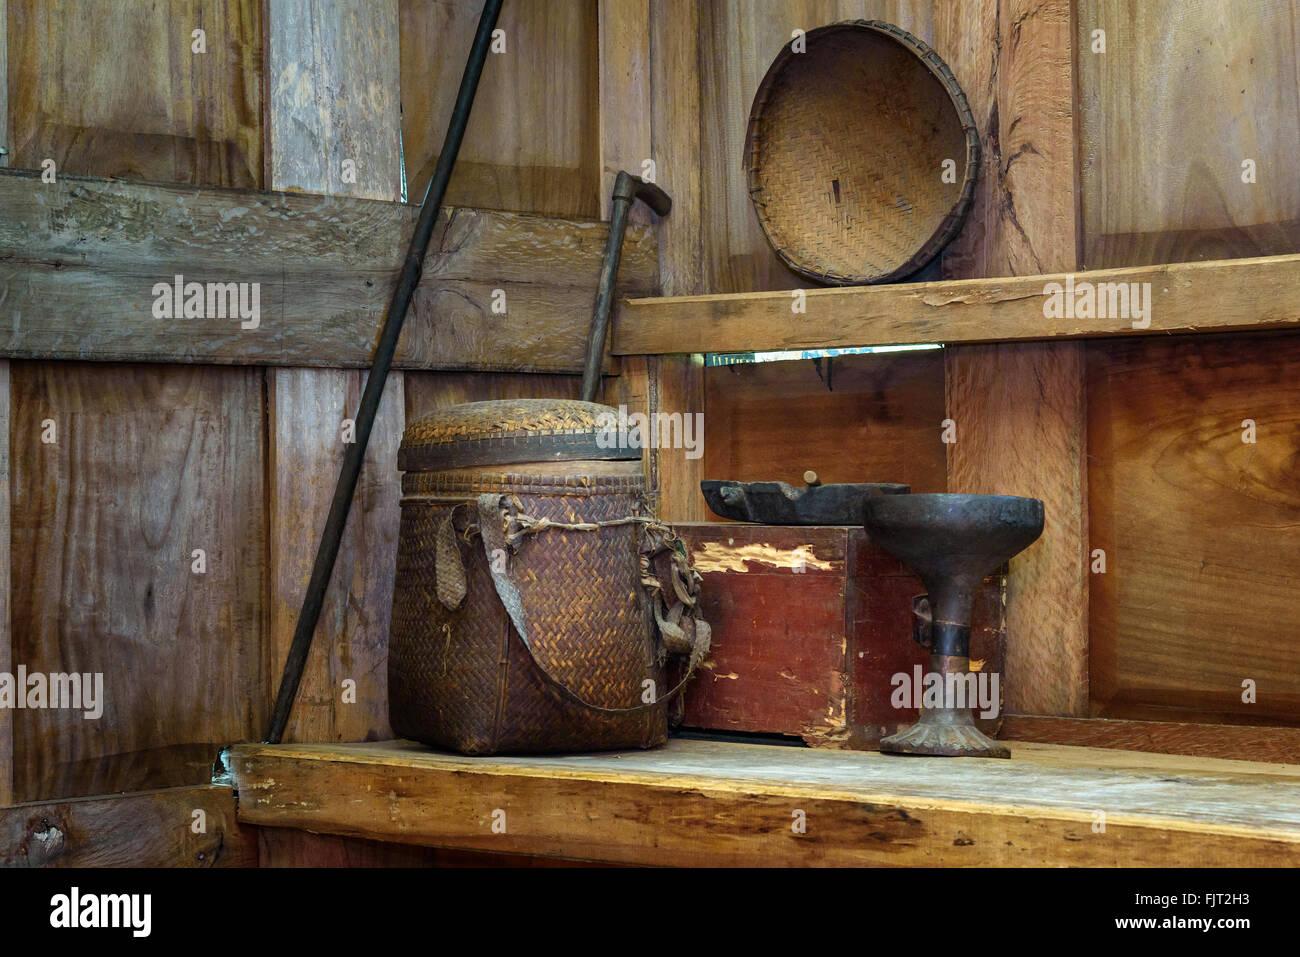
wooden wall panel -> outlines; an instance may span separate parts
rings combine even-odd
[[[1088,348],[1091,547],[1107,550],[1108,573],[1092,576],[1091,711],[1105,716],[1193,721],[1300,722],[1293,620],[1300,559],[1295,543],[1297,434],[1295,379],[1299,340],[1286,336],[1090,344]],[[1285,0],[1252,3],[1079,0],[1077,22],[1081,222],[1084,260],[1090,268],[1290,253],[1300,250],[1300,90],[1296,51],[1297,3]],[[1243,418],[1258,422],[1258,444],[1241,443]],[[1241,702],[1244,678],[1258,681],[1258,703]],[[1105,30],[1106,53],[1091,53],[1094,30]],[[1254,160],[1256,183],[1242,182],[1245,159]]]
[[[104,711],[97,721],[70,710],[14,711],[16,800],[29,801],[207,781],[219,746],[258,736],[265,720],[262,575],[266,544],[262,486],[263,409],[258,371],[184,366],[148,369],[15,363],[12,430],[14,663],[35,672],[103,673]],[[193,572],[195,548],[205,550],[206,572]]]
[[[67,176],[43,185],[36,171],[0,171],[0,304],[0,353],[8,357],[366,368],[372,359],[374,342],[418,214],[413,206],[364,199],[245,190],[222,190]],[[505,212],[445,208],[440,215],[394,362],[395,367],[573,371],[582,369],[595,279],[599,275],[608,227],[600,223]],[[260,319],[255,329],[224,315],[161,322],[153,313],[155,282],[171,285],[179,273],[188,282],[257,283]],[[654,233],[638,225],[625,236],[620,288],[629,295],[652,295],[658,281]],[[492,313],[493,293],[499,287],[508,299],[506,315]],[[318,153],[324,171],[330,156]]]
[[[1300,5],[1292,0],[1259,0],[1246,4],[1207,0],[1078,0],[1080,180],[1084,231],[1083,262],[1089,268],[1280,254],[1300,250],[1300,179],[1294,158],[1300,153],[1300,71],[1296,43]],[[1105,31],[1106,53],[1091,53],[1095,30]],[[1256,183],[1242,182],[1242,162],[1254,160]]]
[[[0,672],[12,672],[12,643],[10,599],[11,591],[10,551],[11,540],[10,519],[10,455],[9,438],[10,416],[10,370],[8,361],[0,362],[0,401],[3,405],[3,412],[0,416],[0,551]],[[8,25],[7,0],[0,0],[0,128],[1,146],[8,150],[11,144],[8,104],[7,63],[8,53]],[[12,713],[4,710],[0,715],[0,808],[13,801],[13,732]],[[0,155],[0,167],[8,166],[8,153]]]
[[[271,185],[394,200],[400,195],[398,0],[331,0],[327,2],[287,1],[271,5],[267,25]],[[387,381],[335,568],[285,738],[289,741],[377,740],[391,737],[387,714],[387,643],[401,494],[395,459],[405,421],[402,373],[394,372]],[[367,374],[357,371],[302,369],[267,370],[271,479],[269,503],[270,545],[268,576],[270,626],[268,702],[274,701],[345,452],[343,422],[355,416]],[[351,157],[359,164],[355,183],[339,177],[342,162]]]
[[[411,372],[404,375],[406,416],[409,423],[417,418],[459,403],[514,398],[578,398],[582,377],[574,375],[446,373],[434,372]]]
[[[471,119],[447,193],[447,204],[596,218],[601,208],[597,137],[597,3],[593,0],[505,3],[498,24],[505,36],[505,52],[491,54],[485,66]],[[400,0],[402,126],[409,197],[419,203],[437,160],[482,6],[482,0]]]
[[[10,383],[10,367],[8,362],[0,362],[0,673],[14,673],[14,666],[12,638],[11,506],[10,425],[12,413]],[[13,803],[14,767],[14,744],[13,711],[0,708],[0,807]]]
[[[1008,589],[1007,708],[1020,713],[1079,715],[1087,709],[1087,528],[1082,345],[1064,344],[958,346],[947,350],[947,415],[956,423],[957,441],[948,447],[949,491],[1029,495],[1044,500],[1046,519],[1043,537],[1012,562]],[[944,256],[944,273],[951,278],[1031,274],[1077,268],[1071,0],[983,0],[977,3],[945,4],[936,12],[935,45],[963,86],[980,129],[982,149],[980,181],[967,225]]]
[[[1239,338],[1208,337],[1099,342],[1089,345],[1089,446],[1091,450],[1092,546],[1106,550],[1106,573],[1092,576],[1093,623],[1091,657],[1093,711],[1100,716],[1195,721],[1215,718],[1259,724],[1274,720],[1300,724],[1300,635],[1296,597],[1300,590],[1300,487],[1295,476],[1300,459],[1300,335]],[[1257,684],[1257,702],[1242,702],[1244,680]],[[1243,442],[1247,418],[1255,423],[1255,443]]]
[[[935,5],[932,0],[731,0],[700,5],[701,145],[703,236],[706,292],[721,293],[794,288],[815,285],[786,269],[772,252],[758,224],[748,193],[743,168],[744,138],[753,97],[763,76],[783,44],[790,42],[793,29],[807,30],[846,18],[882,19],[901,25],[929,43],[934,43]]]
[[[805,469],[814,469],[824,483],[875,481],[909,483],[916,492],[945,491],[945,447],[941,440],[941,423],[944,416],[944,359],[941,351],[913,353],[852,355],[837,358],[710,367],[705,370],[706,439],[703,473],[710,479],[781,480],[801,488]],[[706,520],[718,520],[706,510]]]
[[[104,717],[87,722],[77,711],[15,711],[15,800],[30,800],[207,781],[217,746],[258,734],[265,719],[262,573],[266,544],[262,507],[264,414],[261,375],[251,370],[23,363],[11,367],[15,414],[8,426],[14,504],[23,513],[11,532],[24,557],[13,569],[14,664],[36,671],[103,671],[106,699]],[[14,0],[8,4],[8,98],[13,112],[13,166],[35,168],[51,157],[60,173],[108,175],[215,186],[261,186],[261,4],[255,0],[173,0],[167,3]],[[205,29],[207,53],[191,53],[191,30]],[[54,421],[59,441],[43,444],[41,421]],[[205,549],[206,574],[191,572],[195,548]]]
[[[234,793],[230,787],[203,785],[56,802],[45,802],[0,809],[0,868],[57,867],[86,868],[125,867],[175,868],[254,867],[258,864],[257,829],[237,822]],[[196,809],[204,812],[204,831],[196,834],[192,829]]]
[[[260,186],[262,182],[261,98],[262,58],[261,0],[166,0],[154,3],[127,0],[9,0],[10,64],[8,91],[13,115],[12,166],[38,169],[45,158],[54,159],[59,172],[212,185]],[[191,32],[205,30],[207,53],[191,53]]]

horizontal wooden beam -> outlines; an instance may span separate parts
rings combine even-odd
[[[795,290],[721,295],[625,299],[614,326],[613,351],[617,354],[766,351],[928,343],[970,343],[1152,334],[1276,329],[1300,324],[1300,254],[1246,259],[1183,263],[1060,274],[807,290],[798,298]],[[1119,287],[1121,283],[1128,294],[1138,290],[1142,316],[1121,308]],[[1098,318],[1098,296],[1106,310]]]
[[[368,365],[387,302],[419,209],[412,205],[334,196],[150,184],[63,175],[48,184],[35,172],[0,170],[0,358],[207,363],[355,368]],[[580,372],[607,230],[605,223],[470,209],[443,209],[395,362],[396,368]],[[657,254],[652,231],[635,225],[626,235],[619,288],[645,296],[657,289]],[[222,309],[229,283],[257,284],[257,323]],[[202,283],[205,317],[183,318],[187,283]],[[163,286],[173,286],[182,275],[181,317],[165,318]],[[248,285],[245,302],[251,315],[254,286]],[[208,284],[223,285],[209,301]]]
[[[1300,861],[1300,809],[1291,798],[1300,768],[1014,743],[1010,762],[903,759],[874,753],[684,740],[651,751],[566,757],[461,758],[402,741],[347,745],[237,745],[224,754],[236,787],[240,822],[392,842],[638,864],[777,866],[811,865],[1292,865]]]
[[[233,790],[225,785],[176,788],[72,800],[25,804],[0,809],[0,867],[50,866],[69,867],[245,867],[257,865],[257,840],[254,832],[237,824]]]

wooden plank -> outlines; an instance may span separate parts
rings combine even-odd
[[[1300,152],[1300,84],[1295,45],[1296,3],[1286,0],[1247,4],[1168,0],[1134,4],[1118,0],[1079,0],[1078,5],[1080,182],[1085,264],[1096,267],[1269,255],[1300,249],[1300,181],[1293,158]],[[1093,32],[1104,30],[1106,52],[1093,52]],[[1242,163],[1249,159],[1255,164],[1255,182],[1244,182]]]
[[[1097,606],[1090,653],[1092,713],[1107,717],[1295,723],[1300,717],[1300,650],[1293,639],[1297,589],[1300,585],[1300,491],[1295,480],[1295,464],[1300,458],[1300,335],[1243,338],[1215,337],[1090,343],[1088,389],[1092,547],[1105,550],[1105,573],[1091,575],[1091,594]],[[1244,701],[1246,681],[1253,682],[1253,700]]]
[[[448,204],[592,218],[600,215],[600,182],[597,154],[598,45],[596,0],[552,0],[546,3],[505,3],[498,22],[506,48],[489,56],[475,100],[475,106],[447,192]],[[482,8],[482,0],[430,3],[425,0],[400,0],[402,122],[409,195],[417,204],[427,188],[448,124],[464,66]]]
[[[104,793],[110,789],[192,783],[216,747],[262,734],[266,713],[262,636],[266,530],[263,509],[263,407],[260,370],[205,368],[108,368],[69,363],[21,363],[12,370],[13,664],[34,673],[102,674],[102,716],[88,721],[78,709],[14,710],[15,800],[27,801]]]
[[[764,866],[831,865],[1263,865],[1294,866],[1300,858],[1300,767],[1184,758],[1128,762],[1120,752],[1015,744],[1011,761],[908,760],[875,753],[674,740],[662,749],[585,756],[465,758],[431,751],[407,741],[347,746],[237,746],[226,753],[240,797],[241,822],[424,845],[581,857],[625,863]],[[1105,813],[1105,831],[1094,830],[1097,811]],[[796,832],[797,811],[802,811],[807,833]]]
[[[14,674],[11,596],[11,510],[10,430],[12,423],[10,366],[8,362],[0,362],[0,673]],[[0,808],[13,803],[14,767],[14,741],[13,712],[7,709],[0,709]]]
[[[1012,561],[1008,597],[1008,707],[1024,713],[1071,715],[1086,713],[1088,625],[1086,496],[1082,348],[1075,343],[952,348],[948,353],[948,416],[956,425],[957,441],[948,446],[949,492],[1021,494],[1043,499],[1046,515],[1044,534],[1031,548]],[[982,170],[968,225],[944,257],[946,277],[984,277],[1076,269],[1077,263],[1072,0],[985,0],[976,4],[947,4],[936,25],[936,49],[947,58],[967,94],[982,135]],[[1152,283],[1152,316],[1163,313],[1174,283],[1166,273]],[[1028,329],[1043,330],[1044,290],[1040,282],[1023,304],[1038,307],[1038,315],[1022,317]],[[1131,323],[1111,321],[1111,331],[1132,331]]]
[[[374,199],[399,200],[401,171],[397,0],[331,0],[327,4],[297,0],[268,7],[268,128],[271,186]],[[387,380],[344,536],[285,739],[303,741],[373,740],[391,737],[387,712],[387,643],[399,518],[400,486],[396,458],[405,421],[402,374],[395,371]],[[355,371],[304,369],[267,370],[268,426],[271,461],[269,507],[268,703],[274,701],[347,446],[344,424],[356,414],[366,375]],[[356,166],[353,178],[340,175],[349,159]]]
[[[0,673],[13,673],[10,596],[11,592],[10,559],[11,534],[10,529],[10,370],[8,361],[0,361]],[[9,121],[7,69],[8,47],[8,21],[7,0],[0,0],[0,145],[5,151],[0,157],[0,167],[8,166],[12,147],[11,129]],[[12,714],[4,711],[0,716],[0,807],[13,803],[13,737]]]
[[[1112,720],[1097,718],[1064,718],[1018,715],[1006,715],[1001,736],[1014,741],[1114,749],[1300,765],[1300,728],[1158,721]],[[1150,754],[1141,754],[1140,760],[1149,761]]]
[[[230,787],[208,786],[158,790],[61,802],[31,803],[0,809],[0,867],[257,867],[257,840],[254,829],[240,825],[236,819],[234,793]]]
[[[599,142],[600,172],[599,199],[602,218],[608,219],[614,180],[620,170],[643,176],[642,162],[652,157],[651,113],[651,0],[598,0],[599,48]],[[635,204],[629,212],[630,223],[649,223],[653,215],[641,204]]]
[[[260,0],[229,0],[216,4],[199,0],[170,0],[161,8],[133,0],[11,0],[10,96],[14,118],[11,166],[38,170],[46,158],[55,161],[58,174],[113,176],[171,182],[256,187],[262,185],[262,21]],[[194,29],[205,30],[206,53],[193,53]]]
[[[411,422],[422,416],[464,402],[517,398],[578,398],[581,376],[526,374],[513,375],[502,373],[492,374],[462,373],[413,372],[405,375],[405,399],[407,420]]]
[[[267,180],[272,189],[395,201],[400,200],[401,105],[399,98],[397,0],[278,0],[267,9]]]
[[[37,174],[0,170],[0,291],[4,302],[0,357],[189,362],[358,368],[368,365],[389,294],[418,212],[414,207],[365,199],[154,185],[61,176],[56,184],[40,184]],[[607,228],[601,223],[568,221],[512,213],[446,209],[440,221],[396,358],[395,367],[580,371]],[[157,319],[153,315],[155,283],[171,284],[179,273],[188,282],[259,283],[260,320],[256,329],[230,318]],[[653,234],[637,226],[627,233],[620,286],[634,296],[654,292],[657,269]],[[504,293],[506,314],[492,312],[494,289]]]
[[[689,0],[650,0],[650,153],[655,162],[657,183],[673,198],[672,213],[654,222],[659,246],[660,288],[664,295],[688,295],[706,292],[701,243],[704,229],[701,192],[700,31],[701,6]]]
[[[687,0],[651,0],[649,9],[650,79],[650,151],[655,163],[656,179],[673,197],[673,212],[654,221],[660,250],[660,290],[669,296],[705,292],[702,253],[701,141],[700,120],[700,6]],[[705,413],[703,357],[697,354],[625,359],[621,365],[623,400],[630,412]],[[643,463],[658,516],[667,521],[701,521],[708,516],[699,489],[705,459],[684,454],[682,450],[644,450]]]
[[[1197,332],[1272,330],[1300,325],[1296,275],[1300,256],[1283,256],[1000,278],[988,278],[806,291],[807,313],[792,322],[791,291],[624,300],[614,327],[613,352],[620,355],[678,352],[737,352],[928,343],[964,344]],[[1078,303],[1088,282],[1094,292],[1105,283],[1150,283],[1149,328],[1135,329],[1131,318],[1045,316],[1045,310],[1054,311],[1044,287],[1065,283],[1071,275]]]
[[[25,552],[13,570],[14,667],[38,673],[102,674],[101,717],[86,721],[79,709],[16,711],[14,799],[29,800],[207,781],[215,743],[255,734],[261,720],[261,565],[265,557],[261,375],[241,371],[161,367],[128,370],[89,365],[20,363],[11,368],[15,416],[11,424],[13,501],[23,512],[10,532]],[[25,353],[35,358],[83,354],[75,340],[91,341],[114,324],[109,314],[124,283],[141,319],[156,328],[148,273],[132,273],[134,251],[151,243],[148,222],[159,209],[147,188],[113,209],[98,203],[106,181],[78,179],[74,172],[149,177],[215,186],[255,186],[261,183],[261,3],[245,0],[215,5],[175,0],[163,12],[122,0],[44,4],[16,0],[8,6],[15,165],[37,168],[50,158],[59,182],[42,183],[39,173],[4,172],[6,221],[12,243],[39,248],[38,234],[60,237],[33,261],[5,250],[4,297],[15,306],[5,319],[19,338],[44,319],[63,346]],[[119,285],[88,272],[73,279],[70,301],[23,302],[67,263],[87,264],[97,246],[118,259]],[[189,238],[188,208],[178,203],[161,231],[174,254]],[[194,29],[203,29],[206,52],[191,51]]]
[[[8,68],[8,0],[0,0],[0,151],[0,168],[11,165],[13,150],[13,139],[9,113]]]
[[[970,347],[948,357],[948,413],[957,427],[957,442],[949,447],[949,492],[1016,494],[1042,499],[1046,516],[1042,537],[1012,561],[1008,593],[1007,706],[1021,713],[1085,715],[1088,705],[1088,558],[1084,415],[1084,370],[1082,353],[1075,347],[1035,345]]]
[[[704,472],[711,478],[757,481],[785,481],[801,488],[804,470],[815,470],[823,482],[900,482],[921,493],[946,491],[946,463],[941,424],[944,417],[944,359],[941,350],[904,353],[853,355],[819,359],[716,366],[705,370],[708,435],[713,439],[705,443]]]
[[[339,554],[286,736],[286,740],[370,740],[391,737],[387,715],[387,642],[399,519],[400,482],[396,459],[404,424],[402,375],[397,372],[387,382]],[[268,369],[270,461],[268,608],[270,620],[266,643],[268,683],[264,692],[268,705],[274,701],[346,447],[342,424],[356,414],[364,381],[363,373],[337,370]]]

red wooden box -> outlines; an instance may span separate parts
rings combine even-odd
[[[929,653],[912,639],[912,599],[925,591],[920,579],[870,540],[862,528],[834,526],[766,526],[731,523],[686,523],[673,526],[690,547],[696,567],[702,575],[703,614],[714,630],[711,656],[686,692],[684,726],[704,729],[797,735],[813,746],[875,749],[880,739],[917,720],[917,709],[893,707],[894,674],[914,676],[928,667]],[[1005,633],[1004,574],[989,577],[975,600],[971,640],[972,669],[997,674],[1002,697]],[[995,736],[1000,725],[1001,700],[996,718],[976,718],[983,732]]]

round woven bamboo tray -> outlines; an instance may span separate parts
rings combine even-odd
[[[775,252],[788,267],[807,278],[839,286],[900,280],[925,266],[958,232],[972,200],[979,162],[978,131],[966,98],[950,69],[928,45],[899,27],[879,21],[845,21],[811,30],[802,37],[804,52],[794,52],[788,43],[771,65],[756,94],[748,124],[745,153],[749,190],[761,227]]]

